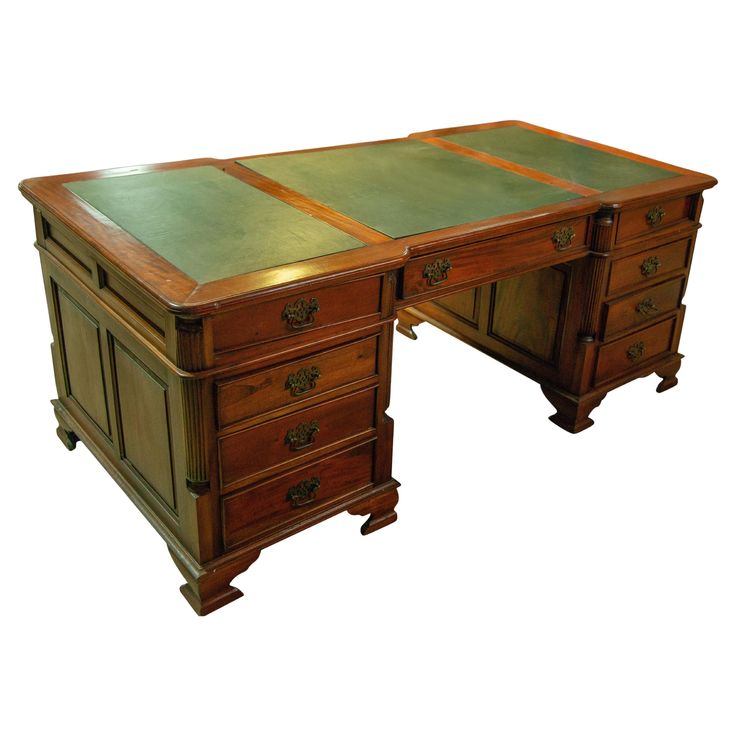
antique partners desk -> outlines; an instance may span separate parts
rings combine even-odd
[[[655,371],[662,379],[658,392],[674,386],[681,358],[677,347],[685,309],[682,304],[705,190],[717,184],[711,177],[517,121],[425,132],[391,141],[230,160],[208,159],[26,180],[19,187],[33,207],[53,338],[52,352],[59,398],[53,401],[62,442],[71,450],[81,438],[164,539],[186,582],[181,592],[199,614],[206,614],[242,595],[230,580],[251,566],[264,547],[342,511],[365,516],[364,535],[396,521],[397,483],[391,476],[393,422],[388,415],[393,324],[413,338],[413,326],[425,320],[537,380],[557,412],[550,419],[572,433],[591,426],[589,415],[611,389]]]

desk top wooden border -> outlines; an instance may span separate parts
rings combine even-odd
[[[222,305],[266,296],[276,290],[293,289],[329,281],[339,282],[400,267],[412,256],[526,229],[569,216],[574,217],[597,212],[602,206],[614,208],[667,196],[691,193],[715,186],[717,182],[713,177],[609,146],[519,121],[510,120],[491,123],[434,130],[412,134],[408,137],[369,142],[373,145],[415,139],[441,146],[531,178],[575,191],[583,196],[565,202],[401,238],[393,239],[279,183],[236,163],[238,159],[256,158],[262,155],[219,160],[208,158],[28,179],[18,185],[22,193],[32,204],[56,219],[92,246],[105,261],[132,279],[147,293],[174,312],[200,314]],[[213,166],[347,233],[365,243],[366,247],[199,284],[68,190],[62,185],[72,181],[185,168],[203,165]],[[603,193],[544,173],[437,139],[441,136],[488,129],[513,125],[673,171],[678,176]],[[349,148],[367,143],[350,144],[269,154],[275,156],[301,152]]]

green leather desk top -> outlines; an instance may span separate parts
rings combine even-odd
[[[211,166],[202,166],[150,173],[133,174],[73,182],[65,186],[107,217],[199,283],[204,283],[227,277],[363,246],[361,241]]]
[[[674,172],[586,146],[555,138],[548,135],[514,125],[509,126],[442,136],[446,140],[526,166],[533,168],[569,181],[603,191],[607,191],[677,176]]]
[[[611,153],[514,124],[501,123],[499,127],[418,138],[236,160],[250,184],[212,165],[197,165],[137,173],[116,173],[64,183],[67,189],[199,284],[363,247],[381,247],[367,244],[384,234],[388,240],[517,213],[578,199],[581,195],[569,190],[578,185],[605,192],[680,175],[674,169]],[[353,220],[357,226],[350,228],[336,215],[332,226],[303,203],[311,200]],[[270,186],[264,176],[299,193],[299,202],[280,192],[273,195],[261,190]],[[464,147],[446,151],[444,141]],[[519,173],[509,170],[518,164],[526,168]],[[361,225],[373,228],[372,239]]]
[[[576,194],[416,140],[403,141],[301,153],[244,159],[237,162],[286,185],[393,238],[397,238],[490,218],[575,198]]]

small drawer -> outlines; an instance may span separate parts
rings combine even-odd
[[[691,218],[692,206],[692,200],[690,196],[667,200],[621,212],[616,238],[618,243],[644,235]]]
[[[377,335],[334,349],[322,352],[299,360],[219,383],[216,388],[218,424],[220,428],[226,428],[238,422],[284,407],[298,406],[327,392],[377,375]]]
[[[608,381],[631,371],[635,371],[641,363],[645,363],[667,352],[671,349],[672,340],[676,324],[675,317],[632,334],[601,347],[599,351],[596,373],[596,386]]]
[[[222,510],[224,543],[227,549],[251,540],[281,525],[293,524],[346,496],[369,486],[372,481],[374,443],[371,441],[332,456],[293,472],[226,497],[222,501]]]
[[[609,293],[615,293],[628,288],[639,287],[650,281],[658,280],[663,276],[686,268],[688,264],[691,243],[691,239],[687,238],[616,260],[612,263],[609,284]]]
[[[605,320],[603,334],[604,338],[654,319],[666,313],[679,307],[684,287],[684,279],[674,279],[605,304]]]
[[[584,218],[564,222],[507,237],[503,237],[411,259],[404,269],[401,293],[404,298],[483,278],[491,279],[495,276],[537,263],[542,265],[562,259],[571,252],[576,253],[585,250],[588,220]]]
[[[371,388],[341,398],[319,404],[310,408],[219,438],[219,451],[221,484],[224,492],[246,483],[255,475],[269,470],[281,472],[287,468],[311,458],[317,453],[322,454],[335,443],[348,441],[373,431],[375,410],[375,389]]]
[[[290,296],[241,307],[215,316],[213,320],[213,345],[216,353],[222,353],[284,337],[292,337],[361,318],[374,317],[378,320],[380,309],[381,276],[359,280],[333,287],[312,289]]]

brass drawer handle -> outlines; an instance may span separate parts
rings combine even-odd
[[[286,304],[281,315],[291,329],[299,329],[313,325],[315,321],[315,315],[320,309],[319,301],[315,296],[308,300],[301,298],[290,304]]]
[[[321,370],[316,366],[307,367],[301,368],[295,373],[288,376],[286,383],[286,387],[294,397],[302,395],[312,390],[316,387],[316,380],[321,377]]]
[[[643,341],[639,341],[639,342],[632,344],[628,349],[626,353],[627,358],[632,362],[635,362],[642,358],[645,353],[646,348]]]
[[[659,309],[652,298],[649,297],[644,299],[636,305],[635,309],[637,313],[643,316],[650,316],[657,313]]]
[[[429,286],[435,286],[447,280],[449,271],[452,267],[451,261],[446,258],[438,259],[433,262],[426,264],[423,271],[423,276],[428,282]]]
[[[575,232],[573,227],[567,226],[554,231],[551,238],[554,245],[557,251],[563,251],[570,248],[575,237]]]
[[[662,206],[657,205],[648,210],[646,214],[646,219],[648,223],[652,228],[660,224],[664,218],[666,213]]]
[[[303,480],[289,489],[286,496],[286,500],[290,501],[292,508],[296,508],[308,505],[316,500],[316,492],[320,486],[320,481],[319,477],[314,477],[308,480]]]
[[[285,439],[285,443],[289,445],[289,449],[293,451],[298,451],[309,447],[314,444],[314,437],[319,431],[319,423],[315,420],[311,420],[313,421],[300,423],[297,427],[288,430]]]
[[[645,277],[649,277],[657,273],[661,265],[660,257],[654,256],[650,256],[643,261],[640,267],[641,274]]]

